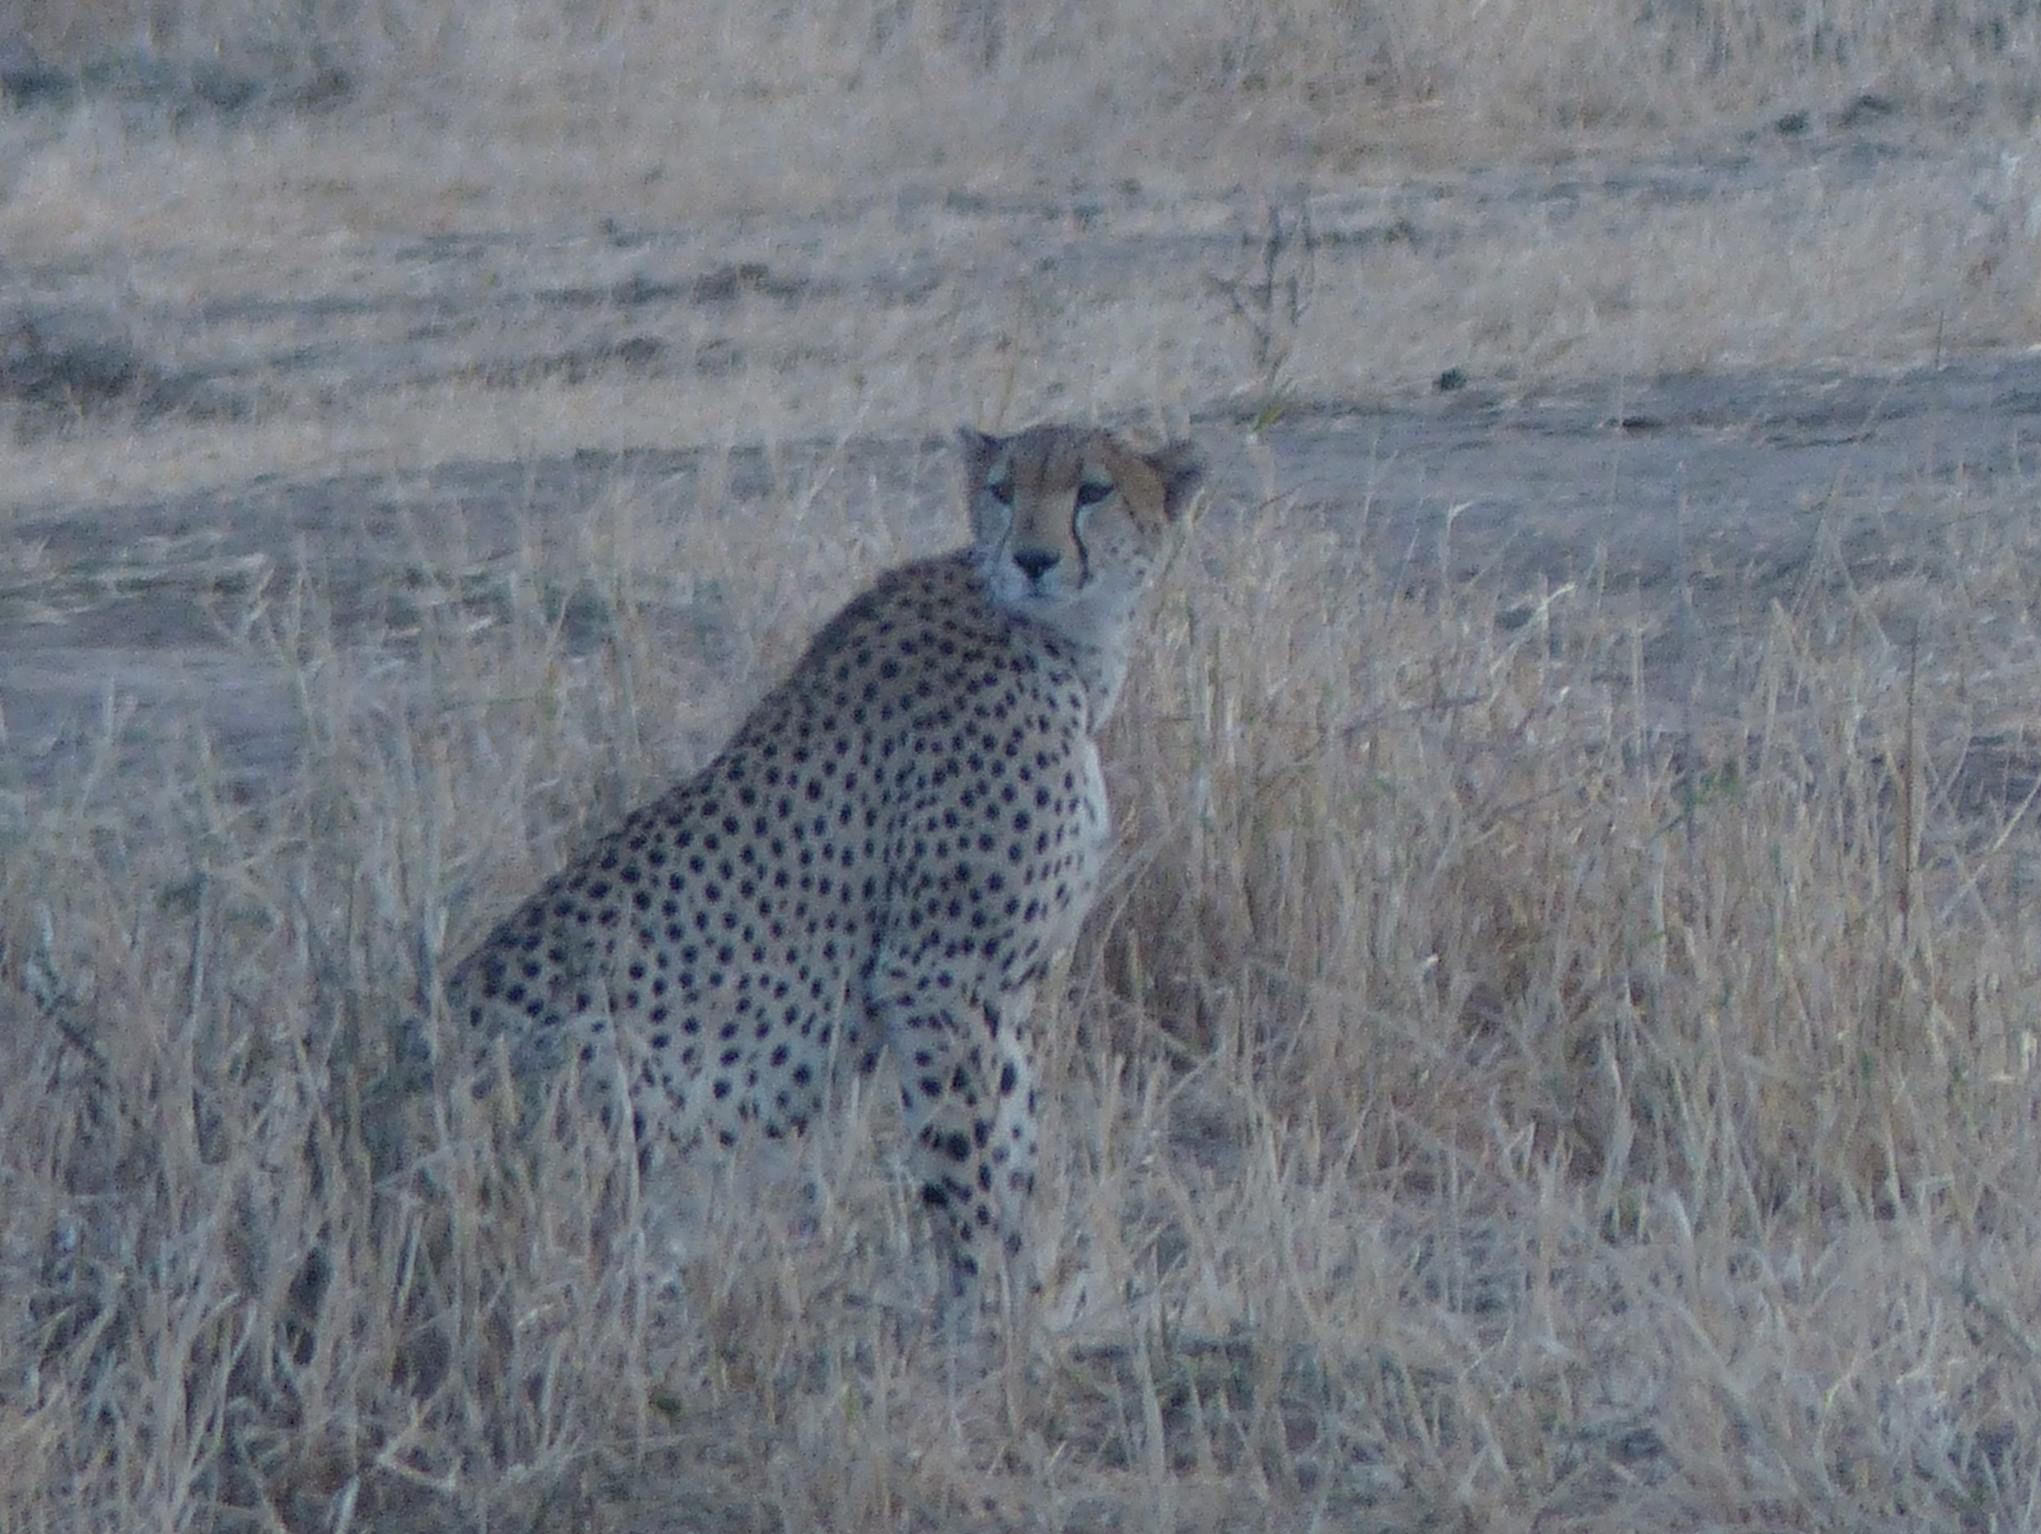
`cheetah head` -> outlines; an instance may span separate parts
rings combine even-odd
[[[994,600],[1086,644],[1109,643],[1128,619],[1164,550],[1168,534],[1202,483],[1203,467],[1189,442],[1173,442],[1151,452],[1138,449],[1106,430],[1042,424],[1003,438],[966,428],[959,432],[966,460],[974,544]]]

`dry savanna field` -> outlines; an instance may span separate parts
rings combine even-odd
[[[0,5],[0,1528],[10,1531],[993,1530],[2019,1530],[2041,1526],[2041,657],[2035,443],[2041,424],[2041,9],[2025,0],[815,0],[805,5],[704,0],[5,0]],[[790,1152],[747,1148],[652,1186],[600,1132],[507,1147],[481,1113],[406,1088],[397,1025],[490,922],[632,804],[705,759],[832,608],[888,563],[962,537],[950,429],[1051,417],[1196,437],[1214,486],[1165,579],[1108,746],[1119,848],[1086,935],[1041,1007],[1050,1125],[1031,1223],[1041,1304],[961,1357],[928,1316],[934,1278],[890,1090],[865,1089]]]

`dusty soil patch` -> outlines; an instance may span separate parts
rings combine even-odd
[[[1673,701],[1707,649],[1716,676],[1726,649],[1760,639],[1773,603],[1792,605],[1811,583],[1926,576],[1950,558],[1951,539],[2019,524],[2041,405],[2041,358],[2005,354],[1883,374],[1796,370],[1692,375],[1507,393],[1491,384],[1366,404],[1293,401],[1249,440],[1239,406],[1192,414],[1217,461],[1220,519],[1275,488],[1287,518],[1344,530],[1416,579],[1480,577],[1537,592],[1573,580],[1637,594],[1654,686]],[[385,644],[427,578],[484,587],[508,569],[521,540],[571,527],[616,483],[636,485],[659,516],[685,519],[706,475],[749,514],[768,516],[784,484],[830,478],[932,538],[948,539],[945,445],[920,436],[779,440],[770,451],[727,444],[537,456],[505,464],[449,461],[418,471],[305,478],[277,474],[237,488],[64,508],[17,508],[6,531],[8,580],[0,588],[0,696],[14,772],[35,781],[73,765],[117,696],[130,750],[147,755],[158,732],[202,719],[237,767],[261,773],[289,760],[299,736],[276,669],[235,639],[237,611],[302,568],[330,595],[336,636],[344,645]],[[699,642],[699,613],[653,598],[677,643]],[[499,366],[533,380],[561,362],[557,353]],[[624,344],[590,364],[627,370],[643,365]],[[459,569],[435,568],[452,529],[463,553]]]
[[[294,734],[273,671],[245,646],[248,599],[305,570],[326,595],[340,643],[380,644],[458,540],[456,584],[487,585],[515,548],[564,539],[603,495],[633,494],[655,518],[685,521],[704,484],[757,511],[790,487],[828,485],[892,527],[939,528],[948,479],[927,450],[950,420],[1088,414],[1195,422],[1223,465],[1221,509],[1276,493],[1299,514],[1348,526],[1386,559],[1437,571],[1440,529],[1453,526],[1448,572],[1613,582],[1662,593],[1682,577],[1711,644],[1743,631],[1822,554],[1895,569],[1937,545],[1945,518],[2009,515],[2038,388],[2029,358],[1974,348],[2030,329],[2032,192],[2018,155],[1920,133],[1887,103],[1784,116],[1664,157],[1583,153],[1547,163],[1303,176],[1288,185],[1197,186],[1175,171],[1090,183],[1015,176],[968,188],[909,175],[821,206],[665,222],[625,212],[503,224],[432,178],[463,173],[363,124],[313,122],[274,140],[223,136],[156,167],[172,201],[123,225],[44,217],[66,149],[47,113],[8,122],[20,145],[0,346],[0,427],[12,437],[0,501],[0,702],[12,775],[46,781],[117,698],[138,748],[175,719],[204,719],[236,765],[267,773],[289,758]],[[396,233],[356,215],[395,165],[412,161],[419,220]],[[261,209],[291,209],[236,245],[208,211],[255,169]],[[101,203],[121,190],[99,167],[76,190]],[[700,620],[672,612],[678,644]]]

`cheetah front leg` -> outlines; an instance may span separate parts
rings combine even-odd
[[[1004,1263],[1018,1293],[1028,1288],[1022,1255],[1024,1213],[1033,1186],[1038,1148],[1036,1087],[1031,1045],[1031,992],[1015,992],[992,1001],[960,988],[951,975],[902,970],[881,972],[874,1009],[897,1061],[912,1164],[948,1262],[951,1298],[963,1302],[983,1293],[979,1286],[995,1262]]]

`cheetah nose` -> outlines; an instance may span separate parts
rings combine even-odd
[[[1044,574],[1060,562],[1061,555],[1054,551],[1037,548],[1021,548],[1014,551],[1012,558],[1032,582],[1038,582]]]

